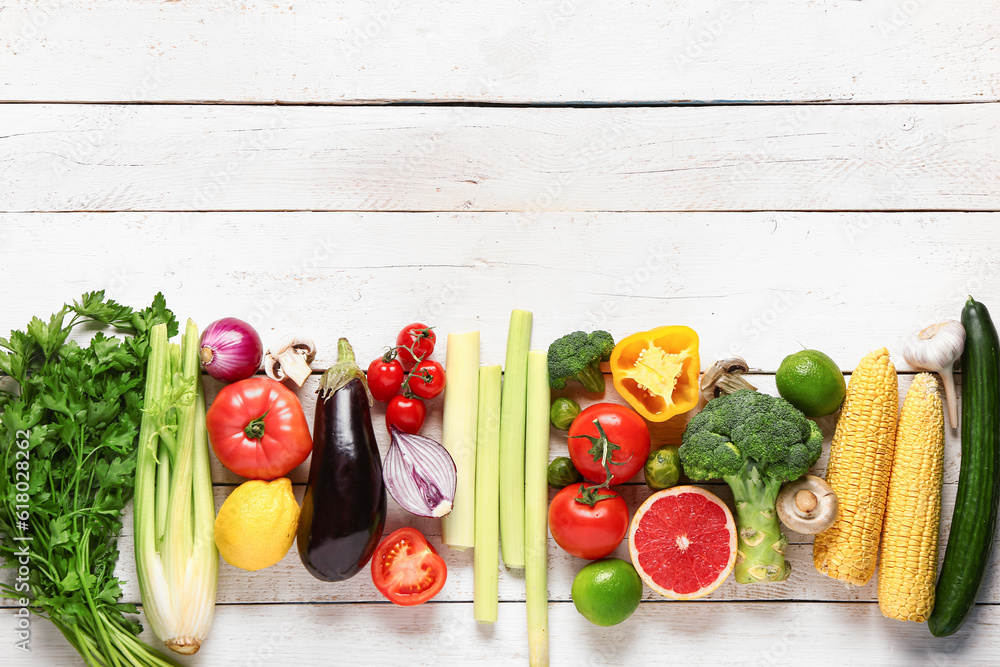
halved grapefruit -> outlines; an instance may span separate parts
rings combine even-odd
[[[667,597],[684,600],[699,598],[714,591],[732,572],[737,554],[737,534],[733,516],[723,501],[711,492],[692,486],[678,486],[654,493],[639,508],[632,519],[628,536],[631,559],[640,576],[649,587]]]

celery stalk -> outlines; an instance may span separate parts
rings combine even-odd
[[[528,354],[526,395],[525,464],[525,542],[526,560],[525,567],[529,654],[529,664],[533,667],[542,667],[549,665],[548,642],[547,548],[548,544],[547,511],[548,503],[547,470],[549,454],[549,423],[550,391],[546,351],[533,350]]]
[[[501,367],[497,365],[481,367],[479,373],[478,423],[477,432],[474,579],[474,616],[477,621],[495,623],[498,615],[499,520],[499,426],[501,399]]]
[[[170,649],[183,654],[194,654],[207,635],[213,619],[218,577],[218,556],[214,541],[214,509],[205,426],[205,406],[198,355],[200,346],[197,326],[189,320],[179,350],[168,344],[165,325],[154,327],[151,336],[151,349],[137,465],[135,503],[135,551],[140,591],[145,614],[154,632]]]
[[[168,593],[157,553],[157,545],[165,531],[166,519],[165,503],[160,509],[158,499],[167,497],[162,482],[169,482],[166,448],[160,445],[158,432],[169,427],[156,418],[163,411],[164,397],[173,374],[168,346],[166,324],[153,326],[150,336],[150,350],[144,399],[144,413],[140,427],[134,499],[134,541],[138,580],[146,618],[154,633],[162,638],[164,630],[169,624],[170,609],[154,604],[145,605],[148,599],[168,597]],[[163,465],[156,465],[159,458]]]
[[[525,564],[524,493],[525,471],[525,400],[528,355],[532,323],[532,313],[524,310],[513,310],[510,317],[503,382],[500,424],[500,489],[501,493],[500,522],[501,542],[504,563],[509,568],[523,568]]]
[[[475,499],[476,453],[480,339],[479,331],[448,335],[446,359],[447,387],[444,398],[442,443],[452,456],[457,466],[457,485],[453,511],[442,518],[442,539],[446,545],[461,550],[475,546]]]

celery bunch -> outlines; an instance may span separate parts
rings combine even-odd
[[[135,549],[141,596],[145,614],[154,632],[170,649],[183,654],[196,653],[213,620],[218,576],[218,555],[214,540],[215,511],[209,464],[207,434],[205,428],[205,406],[198,355],[200,346],[197,326],[189,320],[180,346],[168,343],[166,326],[158,325],[152,328],[144,412],[140,432],[135,494]]]

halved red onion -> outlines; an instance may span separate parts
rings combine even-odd
[[[452,456],[440,443],[428,437],[405,433],[395,426],[390,425],[391,445],[383,463],[383,478],[388,492],[401,507],[415,515],[438,518],[451,513],[457,485],[457,468]]]
[[[215,378],[224,382],[231,383],[248,378],[256,373],[260,366],[263,354],[263,347],[261,339],[251,325],[237,318],[229,317],[215,321],[206,327],[201,337],[200,359],[202,368]]]

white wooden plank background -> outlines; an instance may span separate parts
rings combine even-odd
[[[0,130],[0,211],[149,210],[370,210],[425,211],[665,210],[997,210],[1000,199],[1000,115],[997,104],[921,105],[750,106],[637,108],[313,107],[46,105],[16,105],[5,108]]]
[[[379,353],[405,322],[424,319],[447,331],[482,330],[484,363],[502,363],[509,310],[517,306],[535,311],[535,348],[572,329],[608,328],[616,337],[666,323],[687,323],[701,333],[702,365],[733,352],[747,356],[761,390],[774,391],[773,372],[784,355],[806,346],[824,350],[848,373],[866,351],[885,344],[901,370],[901,391],[912,378],[899,355],[904,336],[933,320],[956,317],[970,292],[1000,314],[1000,6],[989,0],[810,0],[731,0],[593,3],[582,0],[401,3],[397,0],[187,1],[0,0],[0,334],[91,289],[105,288],[122,301],[140,305],[161,289],[175,312],[203,324],[229,314],[250,320],[268,341],[288,331],[311,332],[320,344],[317,373],[329,363],[335,338],[346,334],[366,361]],[[744,587],[729,581],[705,600],[677,604],[647,592],[634,618],[612,630],[593,627],[574,611],[567,592],[580,562],[550,544],[551,644],[554,665],[621,665],[666,660],[695,665],[993,665],[1000,647],[1000,578],[990,575],[968,623],[954,638],[933,639],[924,626],[885,620],[876,609],[874,584],[850,589],[813,571],[810,537],[792,533],[789,555],[794,575],[784,584]],[[500,621],[495,628],[476,627],[471,615],[471,554],[445,550],[450,582],[436,602],[405,610],[382,601],[365,572],[341,585],[322,584],[304,573],[294,549],[277,567],[250,575],[222,563],[217,625],[192,665],[339,664],[509,665],[527,662],[522,578],[502,573]],[[81,664],[51,626],[36,618],[28,657],[0,639],[0,662],[17,666]],[[957,432],[947,432],[943,532],[947,530],[959,468]],[[125,599],[137,601],[128,516],[118,572],[126,579]],[[388,529],[414,524],[439,545],[437,522],[409,517],[391,501]],[[217,503],[241,480],[212,461]],[[654,443],[677,442],[684,417],[653,428]],[[633,510],[648,492],[638,477],[621,488]],[[426,433],[440,435],[439,399],[432,403]],[[299,392],[311,420],[316,376]],[[2,610],[0,637],[12,637],[13,616]],[[290,474],[301,496],[307,465]],[[565,443],[554,433],[551,456],[564,453]],[[727,486],[708,484],[728,502]],[[834,420],[820,420],[829,440]]]
[[[295,2],[197,0],[175,3],[123,0],[8,0],[0,14],[0,63],[6,64],[0,86],[2,99],[41,101],[127,101],[380,102],[397,100],[541,103],[762,100],[861,101],[992,101],[1000,95],[1000,51],[996,44],[997,6],[992,0],[892,0],[800,2],[796,0],[671,0],[663,2],[556,0],[528,3],[506,0],[484,3],[431,0],[417,4],[393,0],[302,0]]]
[[[35,314],[51,312],[86,289],[103,285],[129,303],[144,303],[162,289],[173,309],[203,326],[222,316],[238,316],[259,327],[265,342],[299,330],[315,336],[320,350],[316,370],[333,362],[337,337],[348,335],[361,356],[374,358],[408,321],[430,320],[444,332],[481,329],[483,363],[503,363],[509,311],[517,306],[535,312],[534,345],[542,347],[569,330],[605,328],[618,337],[666,323],[688,324],[700,333],[704,364],[733,352],[744,355],[753,367],[774,372],[785,355],[804,347],[824,350],[847,372],[874,346],[885,345],[899,357],[903,338],[939,318],[957,318],[969,293],[983,299],[1000,292],[1000,215],[993,213],[549,213],[409,214],[381,213],[45,214],[0,214],[0,284],[15,285],[34,275],[30,290],[7,290],[2,314],[7,327],[22,326]]]

